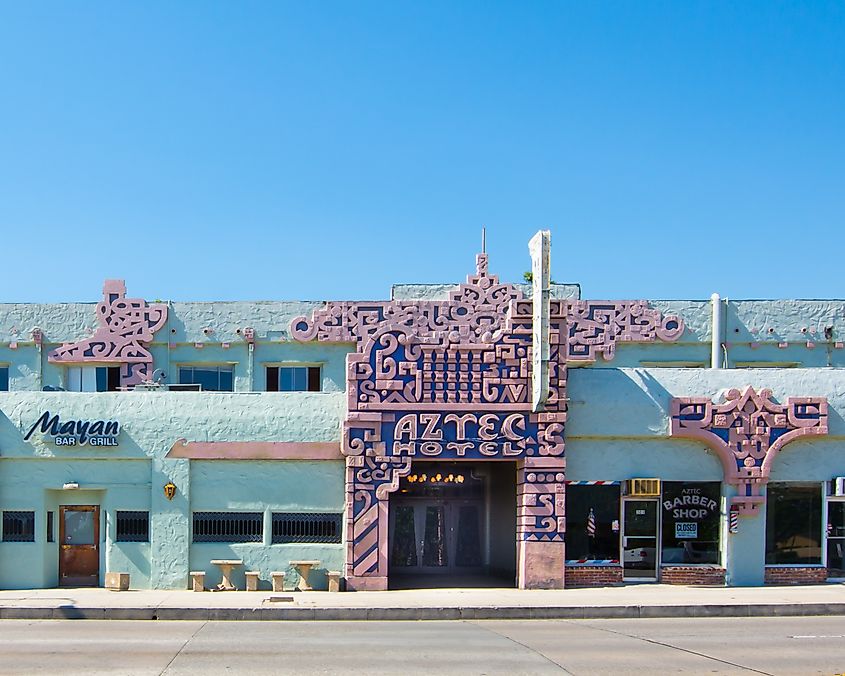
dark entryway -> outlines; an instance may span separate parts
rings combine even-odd
[[[511,462],[432,462],[418,461],[408,476],[401,480],[399,490],[391,496],[389,508],[389,583],[391,588],[514,586],[516,565],[515,518],[515,464]]]

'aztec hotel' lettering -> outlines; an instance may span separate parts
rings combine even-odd
[[[392,455],[417,455],[437,456],[445,452],[460,457],[476,450],[481,456],[518,455],[524,453],[527,444],[535,441],[525,436],[526,422],[524,414],[512,414],[504,416],[493,414],[455,414],[424,413],[405,415],[396,422]]]
[[[54,441],[57,446],[74,446],[87,444],[91,446],[117,446],[120,427],[118,421],[107,421],[99,420],[95,421],[69,420],[63,423],[57,414],[52,416],[47,410],[33,425],[24,437],[24,441],[28,440],[40,426],[40,433],[54,437]]]

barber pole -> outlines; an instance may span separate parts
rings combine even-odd
[[[588,537],[595,538],[596,530],[596,520],[594,512],[592,508],[590,508],[587,520],[587,524],[586,529]]]
[[[729,533],[738,533],[739,514],[738,510],[732,508],[729,513]]]

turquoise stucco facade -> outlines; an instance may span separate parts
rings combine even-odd
[[[175,392],[166,390],[101,392],[43,391],[68,385],[68,363],[55,363],[48,356],[55,347],[89,336],[96,325],[94,303],[34,305],[0,303],[0,367],[8,368],[9,391],[0,393],[0,511],[34,511],[34,542],[0,541],[0,589],[51,587],[59,584],[59,545],[46,537],[47,514],[69,505],[96,505],[100,508],[99,577],[111,571],[130,572],[133,588],[186,589],[190,570],[206,570],[207,584],[216,585],[220,576],[211,559],[243,559],[232,580],[242,588],[245,570],[257,570],[266,589],[272,571],[285,571],[295,581],[294,560],[320,560],[312,583],[325,589],[327,571],[344,569],[348,542],[272,544],[270,537],[274,512],[343,514],[347,510],[346,465],[339,449],[347,409],[347,357],[355,347],[345,343],[294,341],[289,329],[292,319],[324,306],[320,302],[167,303],[167,320],[148,345],[154,367],[175,383],[180,365],[232,366],[234,392]],[[845,350],[839,340],[845,332],[845,300],[783,301],[722,301],[721,368],[710,368],[712,307],[710,301],[650,301],[650,307],[683,318],[686,330],[677,342],[620,342],[613,360],[574,365],[568,369],[566,431],[566,481],[625,481],[639,476],[674,482],[722,482],[720,561],[728,585],[758,585],[766,580],[766,507],[742,517],[739,531],[728,533],[727,514],[737,488],[724,482],[722,464],[713,449],[699,441],[671,436],[671,399],[704,396],[716,401],[730,388],[768,389],[779,403],[791,397],[825,397],[829,407],[828,434],[791,441],[774,461],[770,481],[818,484],[828,499],[831,479],[845,475]],[[116,420],[121,424],[117,446],[59,446],[46,434],[23,437],[46,410],[66,420]],[[194,542],[191,516],[197,512],[259,512],[264,520],[262,541],[246,543]],[[172,452],[179,439],[198,444],[278,443],[337,445],[337,457],[277,454],[268,458],[253,450],[209,457]],[[320,392],[267,392],[267,367],[308,366],[320,368]],[[149,542],[116,542],[114,514],[122,510],[149,512]],[[394,288],[393,299],[444,300],[454,285],[402,285]],[[575,285],[556,285],[553,297],[577,299],[581,290]],[[162,489],[171,481],[177,488],[171,500]],[[505,533],[494,545],[499,548],[511,535]]]
[[[271,571],[290,570],[290,560],[318,559],[323,563],[316,576],[341,567],[344,552],[341,544],[191,543],[191,514],[195,511],[295,511],[342,512],[344,469],[343,461],[191,460],[166,456],[177,439],[238,441],[259,438],[270,441],[329,441],[336,438],[342,417],[342,393],[172,393],[108,392],[98,393],[54,392],[0,392],[0,499],[5,510],[36,510],[36,542],[0,542],[0,588],[56,587],[58,574],[57,547],[44,538],[46,513],[67,504],[98,504],[102,513],[100,571],[130,572],[133,585],[142,588],[186,588],[189,570],[208,569],[209,582],[216,583],[210,559],[235,558],[245,561],[238,574],[243,586],[243,570],[259,570],[266,581]],[[99,418],[120,421],[119,446],[98,448],[89,446],[61,447],[37,433],[25,443],[22,436],[44,411],[60,412],[62,420]],[[113,515],[116,510],[150,511],[150,543],[115,542]],[[174,499],[168,500],[161,488],[170,481],[178,487]],[[65,484],[79,484],[80,489],[62,490]]]

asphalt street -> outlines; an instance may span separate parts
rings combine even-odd
[[[837,674],[845,672],[845,617],[809,617],[805,618],[734,618],[688,619],[371,622],[264,622],[0,620],[0,674],[247,674],[567,674],[752,674]]]

